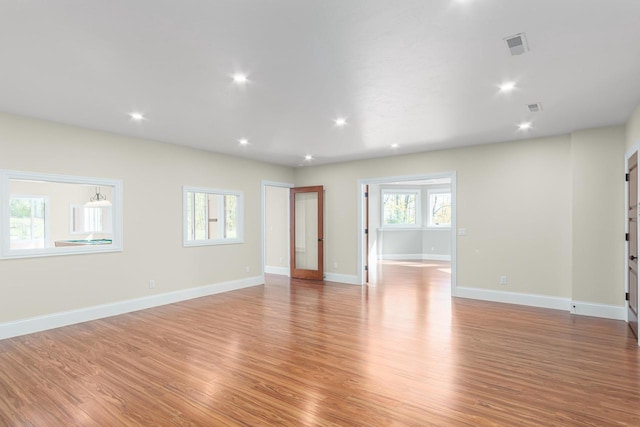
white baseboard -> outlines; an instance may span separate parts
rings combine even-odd
[[[324,276],[324,280],[327,281],[342,283],[347,284],[358,285],[362,285],[359,283],[358,276],[354,275],[349,275],[333,273],[329,273],[325,272]]]
[[[447,254],[387,254],[383,255],[379,255],[379,260],[421,260],[444,261],[451,261],[451,256]]]
[[[264,284],[264,277],[258,276],[248,278],[182,290],[113,303],[100,305],[62,312],[4,323],[0,323],[0,339],[4,339],[84,322],[164,305],[215,294]]]
[[[463,287],[456,287],[454,291],[456,297],[483,300],[488,301],[515,304],[544,308],[556,309],[569,311],[571,302],[570,298],[565,298],[531,294],[502,291]]]
[[[455,290],[456,297],[522,305],[570,311],[572,314],[626,321],[627,312],[625,306],[615,306],[577,301],[573,301],[569,298],[565,298],[531,294],[473,288],[463,287],[457,287]]]
[[[570,310],[572,314],[604,318],[627,321],[627,310],[626,306],[617,306],[577,301],[573,300],[571,304]]]
[[[285,267],[271,266],[265,266],[265,273],[289,276],[289,268]]]

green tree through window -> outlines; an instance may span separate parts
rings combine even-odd
[[[10,201],[10,236],[11,240],[41,240],[44,244],[45,230],[45,199],[41,197],[20,197],[12,197]]]
[[[391,192],[383,191],[383,225],[417,225],[417,214],[418,192]]]
[[[430,209],[429,214],[429,227],[451,227],[451,192],[429,192],[429,205]]]

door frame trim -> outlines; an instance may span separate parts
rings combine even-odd
[[[457,175],[456,171],[446,171],[448,172],[429,173],[414,175],[393,176],[359,179],[357,185],[358,202],[357,203],[357,230],[359,230],[357,238],[357,271],[358,283],[364,286],[366,284],[364,280],[364,232],[359,232],[364,230],[364,186],[372,184],[381,184],[391,182],[411,181],[444,178],[449,178],[451,182],[452,213],[451,232],[451,296],[456,296],[457,276],[457,252],[456,248],[457,242]]]
[[[623,264],[624,272],[624,291],[625,293],[629,292],[629,280],[628,276],[629,262],[628,264],[629,256],[629,245],[627,242],[624,246],[624,260]],[[629,173],[629,160],[632,155],[637,152],[639,157],[639,166],[640,164],[640,140],[630,147],[625,153],[625,161],[624,172]],[[628,224],[628,215],[627,211],[628,207],[628,183],[625,179],[624,183],[624,213],[625,233],[629,233]],[[629,319],[628,316],[629,302],[625,300],[624,302],[625,312],[625,320],[628,324]],[[640,186],[639,184],[638,189],[639,196],[638,200],[640,200]],[[640,335],[639,333],[638,342],[638,346],[640,346]],[[638,230],[638,237],[640,237],[640,227]],[[638,298],[640,300],[640,294]]]
[[[289,189],[294,187],[294,183],[279,182],[275,181],[263,180],[261,182],[261,274],[264,280],[265,275],[266,251],[266,187],[277,187]],[[287,237],[286,235],[287,249],[286,253],[287,259],[287,277],[290,277],[290,216],[289,198],[287,195],[287,225],[286,229]]]

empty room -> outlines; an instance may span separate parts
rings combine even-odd
[[[638,338],[638,154],[640,144],[640,3],[634,0],[340,0],[197,0],[173,1],[1,0],[0,5],[0,426],[640,426],[640,350]]]

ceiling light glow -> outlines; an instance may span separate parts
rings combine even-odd
[[[523,122],[519,124],[518,127],[519,130],[527,130],[531,128],[532,126],[531,122]]]
[[[249,144],[248,140],[244,138],[240,139],[238,141],[240,145],[245,146]]]
[[[245,74],[241,73],[237,73],[233,75],[233,79],[234,83],[239,84],[244,84],[248,82],[248,76]]]
[[[312,155],[308,155],[310,154],[306,155],[305,156],[305,160],[307,161],[311,161],[313,159]]]
[[[136,121],[140,121],[145,120],[145,118],[143,114],[139,112],[131,112],[129,115],[132,120]]]
[[[342,127],[346,125],[346,118],[340,117],[334,120],[335,125],[339,127]]]
[[[393,144],[391,144],[391,148],[393,149],[397,149],[399,146],[399,144],[395,143]]]
[[[516,86],[516,83],[512,81],[508,82],[506,82],[502,84],[499,86],[500,92],[510,92],[514,90]]]

